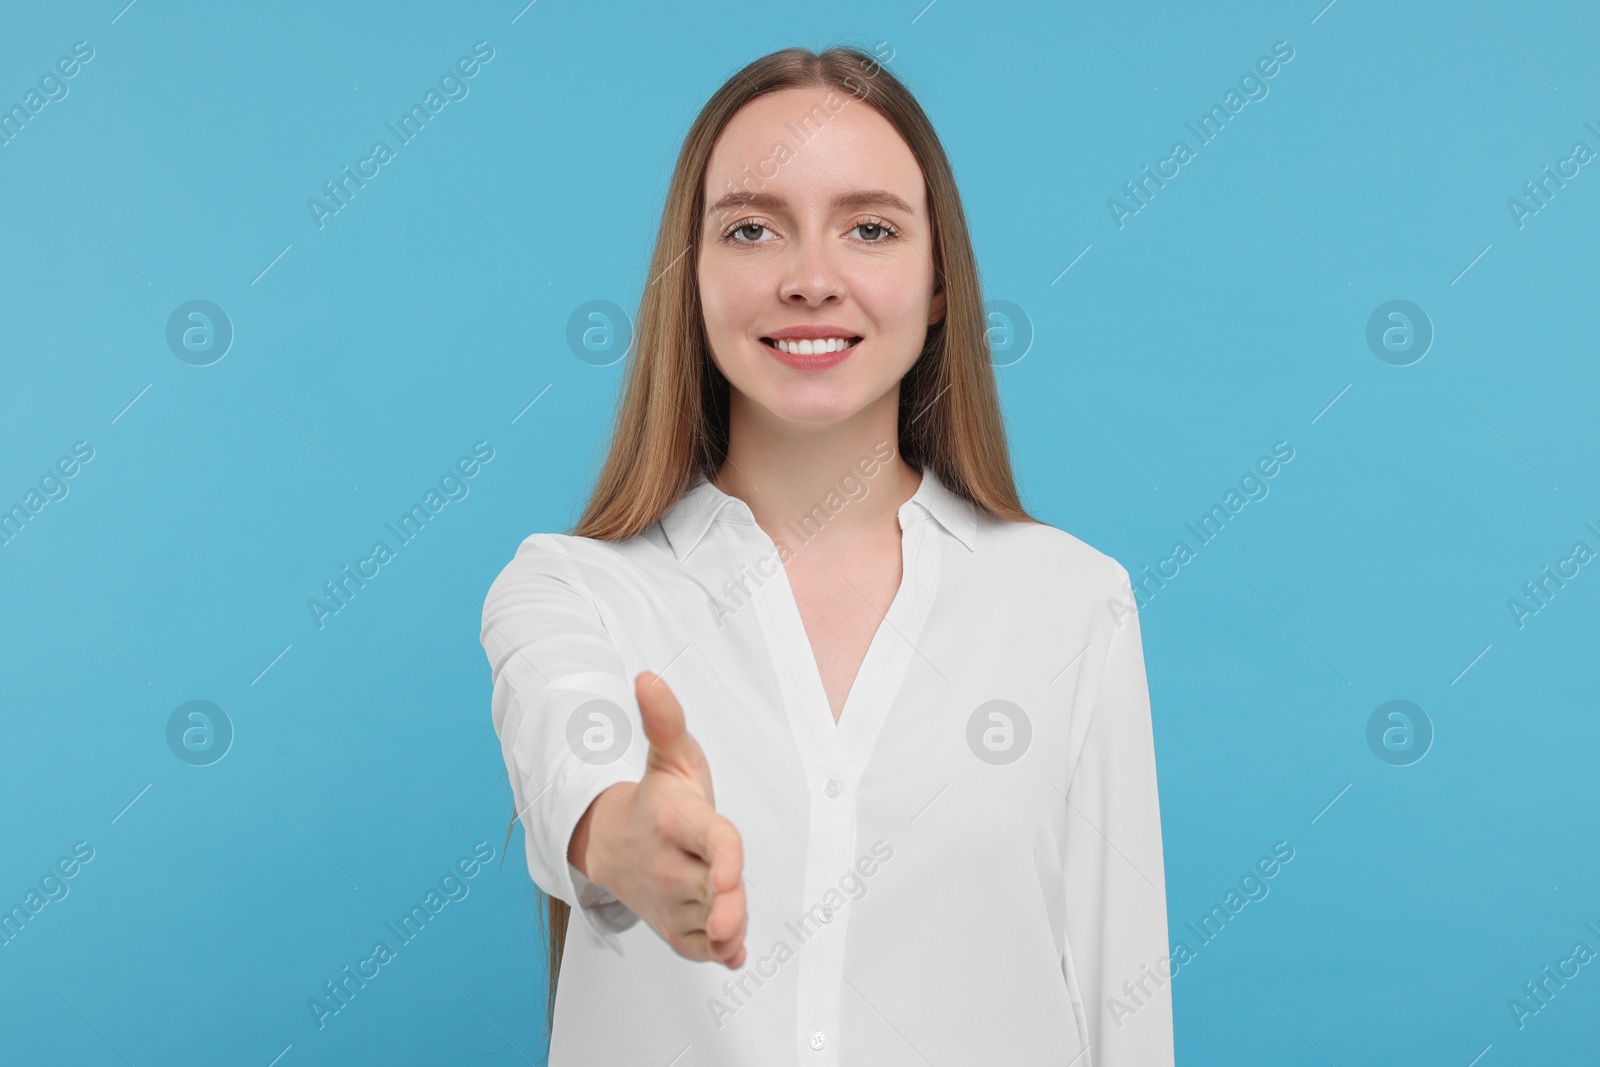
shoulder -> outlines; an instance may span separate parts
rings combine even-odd
[[[987,591],[1007,590],[1001,600],[1035,627],[1064,626],[1069,636],[1064,639],[1076,648],[1087,644],[1108,647],[1130,617],[1137,618],[1139,600],[1127,570],[1117,559],[1069,532],[1044,523],[995,521],[985,523],[979,537],[980,555],[988,557],[980,582]]]
[[[619,553],[638,538],[617,542],[561,533],[541,532],[528,535],[519,544],[507,568],[561,570],[607,563],[615,560]]]
[[[979,541],[991,559],[1010,569],[1015,568],[1058,582],[1077,595],[1120,597],[1131,585],[1128,572],[1118,560],[1069,532],[1045,523],[1003,521],[984,519],[980,521]]]
[[[501,570],[501,579],[511,574],[547,571],[559,571],[570,567],[572,558],[567,543],[575,539],[565,534],[540,532],[526,536],[518,545],[512,558]]]
[[[603,591],[627,586],[634,581],[641,559],[650,555],[652,546],[646,534],[616,541],[560,533],[540,532],[528,535],[519,544],[512,559],[504,565],[491,587],[491,595],[505,588],[561,585],[579,591],[591,599]]]
[[[587,594],[582,564],[604,550],[604,542],[565,534],[541,532],[526,536],[518,545],[512,559],[503,566],[491,584],[487,600],[492,602],[523,598],[539,590],[552,590],[559,586]]]

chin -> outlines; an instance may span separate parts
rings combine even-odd
[[[865,405],[860,397],[833,390],[810,389],[804,390],[789,389],[776,394],[757,398],[757,403],[777,418],[789,423],[816,425],[831,425],[843,422],[859,412]]]

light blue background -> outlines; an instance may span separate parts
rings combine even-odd
[[[95,56],[0,154],[0,505],[10,507],[79,439],[95,456],[0,554],[4,745],[0,752],[0,905],[11,906],[81,839],[96,855],[0,955],[0,1060],[61,1063],[510,1064],[543,1059],[543,948],[519,830],[499,865],[510,794],[492,726],[477,616],[486,587],[528,532],[569,528],[603,452],[623,363],[596,368],[567,347],[568,316],[590,299],[635,307],[670,168],[694,112],[736,67],[784,45],[874,44],[920,97],[953,157],[989,295],[1022,307],[1034,333],[1027,355],[997,372],[1027,505],[1139,573],[1281,439],[1295,458],[1142,613],[1157,740],[1173,937],[1282,839],[1296,856],[1174,981],[1179,1064],[1570,1063],[1600,1038],[1600,964],[1590,964],[1520,1030],[1506,1003],[1600,924],[1596,767],[1600,566],[1590,564],[1519,630],[1506,602],[1581,539],[1597,550],[1595,299],[1600,164],[1590,163],[1520,229],[1506,203],[1581,140],[1600,150],[1600,18],[1589,5],[1470,0],[1412,4],[1055,5],[626,3],[319,5],[293,0],[14,5],[0,33],[0,105],[11,106],[79,39]],[[320,631],[305,604],[479,440],[496,450],[469,488]],[[480,840],[496,852],[487,870],[320,1032],[305,1005]],[[479,40],[495,58],[323,229],[305,206]],[[1295,58],[1121,230],[1107,204],[1279,42]],[[226,759],[194,768],[167,748],[167,718],[192,698],[221,704],[238,732]],[[167,317],[192,298],[222,305],[237,333],[220,363],[191,367],[166,347]],[[1437,334],[1421,362],[1392,367],[1366,346],[1367,317],[1391,298],[1420,304]],[[1391,698],[1417,702],[1437,732],[1425,759],[1396,768],[1367,747],[1368,716]]]

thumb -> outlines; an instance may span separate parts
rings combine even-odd
[[[666,681],[652,672],[645,671],[636,677],[636,693],[643,727],[650,747],[646,768],[669,770],[699,779],[709,795],[709,777],[702,750],[687,729],[682,708]]]

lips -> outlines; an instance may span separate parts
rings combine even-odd
[[[850,359],[862,340],[861,336],[849,338],[823,338],[810,354],[806,354],[802,348],[813,347],[805,343],[808,339],[798,339],[792,342],[785,338],[781,343],[791,349],[787,352],[772,338],[761,339],[773,359],[793,370],[803,372],[824,372]],[[848,346],[834,351],[829,350],[836,344],[844,344],[848,342]]]
[[[812,338],[783,338],[781,342],[770,337],[761,338],[762,343],[775,350],[787,355],[804,357],[809,356],[817,357],[831,355],[840,355],[853,349],[863,338],[859,336],[845,337],[828,336]]]

